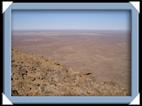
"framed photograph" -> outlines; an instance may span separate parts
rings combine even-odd
[[[138,62],[139,56],[138,52],[139,36],[139,2],[119,3],[23,3],[3,2],[4,30],[4,77],[3,81],[4,85],[3,91],[3,104],[60,104],[58,103],[87,104],[135,104],[139,97],[139,76]]]

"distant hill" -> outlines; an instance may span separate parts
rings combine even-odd
[[[12,83],[12,95],[17,96],[15,95],[22,96],[104,96],[108,95],[111,96],[121,96],[131,95],[123,88],[122,88],[117,84],[111,81],[103,82],[96,82],[96,80],[93,74],[94,73],[83,73],[79,72],[76,70],[72,70],[71,68],[67,68],[63,65],[55,61],[47,59],[42,56],[38,56],[25,53],[22,52],[16,49],[12,49],[12,79],[11,77]]]

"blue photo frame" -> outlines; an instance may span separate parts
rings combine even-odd
[[[139,56],[138,51],[139,53],[138,46],[139,42],[138,41],[139,30],[138,26],[139,22],[139,13],[137,9],[130,3],[13,3],[9,5],[9,6],[4,12],[3,10],[4,22],[4,75],[3,84],[4,82],[3,95],[4,95],[10,100],[12,104],[53,104],[51,103],[56,104],[62,103],[63,104],[67,103],[84,104],[131,104],[131,103],[139,93],[139,80],[138,82],[139,76],[138,78],[139,73],[139,69],[138,62]],[[13,10],[62,10],[129,10],[131,13],[131,25],[132,23],[131,30],[131,96],[11,96],[11,14]]]

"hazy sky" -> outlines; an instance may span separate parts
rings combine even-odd
[[[49,11],[13,11],[12,14],[12,29],[15,30],[66,30],[64,29],[71,30],[112,30],[129,30],[130,28],[130,15],[129,11],[51,11],[47,10]]]

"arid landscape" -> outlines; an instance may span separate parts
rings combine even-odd
[[[131,71],[130,62],[131,61],[130,54],[130,32],[120,31],[16,31],[12,33],[12,95],[17,96],[55,96],[113,96],[126,96],[131,95],[130,82]]]

